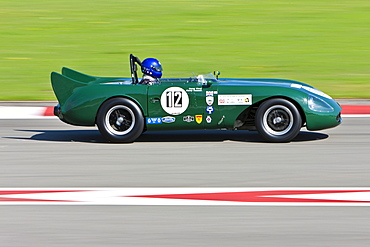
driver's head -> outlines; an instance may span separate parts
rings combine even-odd
[[[157,78],[161,78],[162,76],[162,71],[163,71],[162,67],[160,63],[157,59],[153,58],[146,58],[146,59],[142,61],[141,65],[142,69],[142,72],[147,75]]]

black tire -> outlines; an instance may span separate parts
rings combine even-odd
[[[302,126],[302,119],[299,111],[295,105],[291,102],[284,99],[277,98],[275,99],[271,99],[263,102],[257,110],[255,121],[256,128],[261,136],[266,140],[270,142],[289,142],[298,135]]]
[[[98,112],[96,122],[99,130],[103,136],[107,139],[112,142],[132,142],[136,139],[142,134],[144,127],[144,118],[141,111],[140,107],[136,104],[130,100],[123,98],[114,98],[105,102],[100,108]]]

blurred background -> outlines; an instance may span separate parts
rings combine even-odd
[[[146,0],[0,0],[0,101],[56,100],[50,84],[50,73],[66,66],[90,75],[129,77],[129,53],[141,58],[154,57],[160,60],[164,68],[164,77],[219,70],[222,78],[277,78],[298,80],[314,86],[336,98],[370,98],[370,0],[364,0]],[[190,141],[180,139],[172,132],[155,134],[146,132],[135,144],[113,145],[106,143],[96,129],[69,126],[56,119],[28,120],[0,120],[0,186],[5,188],[34,187],[169,187],[177,188],[190,187],[369,187],[370,176],[369,157],[370,126],[368,118],[348,118],[340,127],[321,132],[304,132],[292,143],[276,144],[264,143],[256,133],[240,134],[230,131],[190,133],[184,133]],[[25,247],[76,246],[80,247],[125,246],[370,246],[370,211],[365,207],[216,207],[128,206],[124,207],[94,206],[2,206],[0,212],[0,246]]]
[[[61,67],[66,66],[88,74],[99,76],[115,76],[130,77],[128,55],[132,53],[140,58],[153,57],[160,59],[164,68],[164,77],[219,70],[224,78],[234,77],[247,78],[251,77],[292,79],[305,82],[318,88],[336,98],[370,98],[370,46],[370,0],[282,0],[278,1],[220,0],[158,0],[154,1],[114,0],[55,0],[51,1],[41,0],[26,1],[0,0],[0,101],[9,100],[55,100],[50,83],[49,76],[51,71],[60,71]]]

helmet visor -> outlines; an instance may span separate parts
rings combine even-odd
[[[155,71],[159,72],[163,71],[162,66],[159,64],[154,64],[156,65],[151,65],[151,68]]]

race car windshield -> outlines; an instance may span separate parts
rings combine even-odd
[[[201,73],[190,73],[193,75],[189,77],[189,73],[188,73],[181,75],[178,74],[172,75],[170,71],[166,76],[165,78],[161,78],[161,82],[171,81],[175,80],[176,81],[183,81],[187,83],[197,83],[203,85],[205,85],[211,82],[216,82],[217,80],[213,74],[211,73],[199,74]]]
[[[215,81],[217,80],[213,74],[211,73],[207,73],[205,74],[199,74],[196,76],[194,77],[197,79],[198,83],[205,84],[207,84],[208,81]]]

